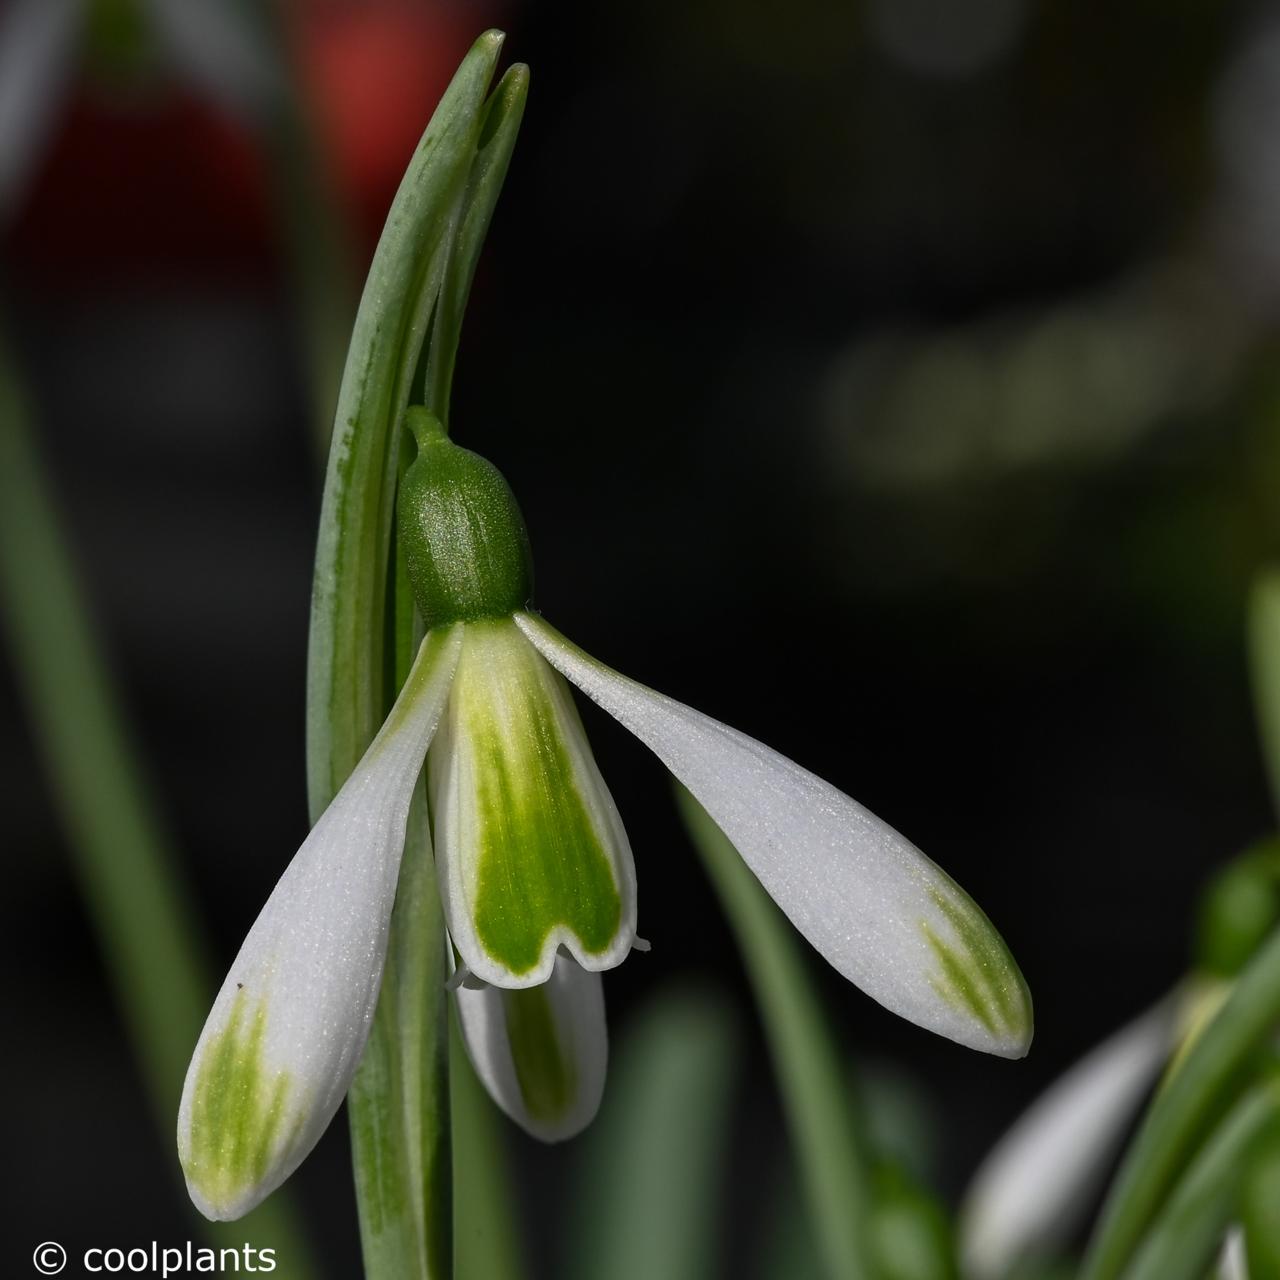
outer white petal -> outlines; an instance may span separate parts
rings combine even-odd
[[[970,1047],[1013,1058],[1024,1055],[1031,1039],[1031,1005],[1025,984],[1001,939],[978,908],[946,874],[893,829],[838,790],[757,741],[616,672],[586,655],[535,614],[519,613],[517,624],[555,667],[644,742],[699,801],[795,926],[841,974],[902,1017]]]
[[[179,1111],[178,1147],[192,1201],[209,1219],[232,1220],[246,1213],[289,1176],[318,1140],[343,1099],[364,1049],[380,985],[409,807],[428,744],[438,722],[457,658],[460,637],[456,630],[428,635],[397,703],[376,739],[292,860],[248,934],[213,1005],[188,1069]]]
[[[509,990],[472,982],[462,983],[455,991],[463,1041],[475,1072],[497,1105],[530,1135],[551,1143],[577,1135],[594,1118],[602,1098],[607,1067],[607,1033],[601,976],[562,954],[557,956],[550,979],[541,986],[520,990]]]
[[[1060,1077],[1012,1126],[981,1165],[968,1189],[959,1219],[959,1237],[965,1273],[979,1280],[1003,1276],[1026,1255],[1046,1251],[1068,1238],[1109,1166],[1128,1124],[1173,1048],[1177,1020],[1174,1000],[1169,998],[1110,1037]]]

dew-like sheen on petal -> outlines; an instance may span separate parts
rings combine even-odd
[[[594,1119],[603,1093],[607,1061],[607,1035],[601,975],[583,969],[567,955],[557,955],[550,979],[538,987],[510,990],[473,982],[459,985],[455,993],[464,1045],[471,1063],[493,1100],[511,1119],[536,1138],[550,1143],[575,1136]]]
[[[363,1052],[379,990],[410,802],[456,666],[461,637],[456,628],[428,634],[397,702],[375,740],[289,864],[243,943],[206,1021],[185,1080],[178,1121],[178,1148],[192,1201],[207,1218],[229,1221],[245,1214],[288,1177],[316,1143],[342,1101]]]
[[[536,614],[518,613],[515,621],[551,664],[645,743],[702,805],[795,926],[840,973],[898,1015],[970,1047],[1010,1058],[1024,1056],[1032,1035],[1031,1001],[1024,980],[998,933],[964,891],[907,840],[848,796],[759,742],[614,671],[582,652]]]

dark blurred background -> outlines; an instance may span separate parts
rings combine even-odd
[[[272,11],[166,0],[9,0],[0,19],[0,262],[5,322],[93,609],[220,971],[306,830],[302,725],[310,572],[321,472],[315,419],[339,371],[314,338],[322,305],[348,316],[399,175],[452,69],[478,31],[497,24],[534,75],[525,125],[473,293],[456,381],[453,435],[498,462],[520,497],[535,543],[539,606],[562,630],[609,663],[761,738],[836,783],[902,830],[971,890],[1010,942],[1037,999],[1037,1043],[1020,1065],[977,1056],[895,1020],[815,961],[812,969],[849,1059],[886,1068],[931,1101],[938,1186],[953,1197],[1000,1128],[1074,1056],[1169,987],[1186,966],[1195,893],[1210,870],[1273,825],[1251,710],[1241,625],[1249,577],[1276,549],[1280,484],[1280,9],[1200,0],[1057,6],[1044,0],[687,0],[628,5],[299,0]],[[13,678],[0,696],[10,882],[0,899],[9,978],[10,1209],[26,1234],[132,1243],[192,1234],[170,1136],[152,1123]],[[674,814],[661,767],[590,707],[587,726],[637,852],[642,931],[654,945],[606,980],[614,1031],[661,986],[709,980],[741,1014],[731,1206],[764,1213],[775,1191],[783,1128],[733,942]],[[355,1274],[358,1248],[341,1123],[294,1180],[335,1276]],[[548,1275],[575,1150],[543,1151],[510,1130],[531,1241]],[[313,209],[287,174],[302,137],[323,177]],[[309,237],[331,234],[324,305],[305,281]]]

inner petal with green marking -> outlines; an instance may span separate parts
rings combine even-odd
[[[211,1207],[232,1205],[245,1191],[261,1182],[298,1126],[289,1124],[290,1102],[296,1102],[289,1073],[271,1071],[262,1058],[268,1009],[263,999],[250,1011],[243,990],[236,995],[225,1030],[206,1045],[192,1094],[190,1129],[185,1149],[180,1152],[187,1179]]]
[[[554,1121],[567,1112],[574,1102],[577,1085],[574,1063],[562,1044],[546,985],[528,989],[502,992],[508,1039],[517,1080],[527,1111],[536,1121]]]
[[[934,989],[952,1005],[970,1014],[993,1035],[1012,1040],[1029,1039],[1032,1023],[1032,1008],[1029,990],[1012,954],[980,908],[956,884],[949,882],[930,893],[943,919],[935,922],[921,921],[921,928],[939,966],[931,979]]]
[[[567,685],[509,619],[467,623],[448,707],[429,756],[434,832],[451,937],[467,967],[485,981],[505,987],[528,987],[548,979],[558,946],[563,946],[588,970],[616,966],[631,949],[635,924],[634,867],[622,823],[593,758]]]

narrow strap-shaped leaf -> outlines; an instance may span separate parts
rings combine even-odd
[[[860,1150],[841,1066],[787,923],[726,837],[687,791],[677,788],[681,814],[732,925],[758,1002],[801,1171],[809,1210],[827,1273],[834,1280],[859,1280],[874,1274],[868,1252],[870,1215],[869,1192],[865,1154]]]
[[[0,349],[0,601],[12,661],[29,708],[34,733],[66,831],[76,878],[102,949],[107,969],[168,1150],[186,1065],[212,991],[198,925],[159,822],[95,631],[29,430],[26,406],[5,352]],[[299,1226],[283,1193],[234,1226],[197,1220],[197,1229],[216,1244],[241,1244],[248,1235],[258,1247],[272,1246],[300,1280],[315,1273]]]
[[[483,103],[503,39],[498,32],[488,32],[475,43],[446,91],[414,155],[394,201],[372,263],[356,319],[339,396],[318,535],[308,659],[308,779],[312,821],[318,818],[370,742],[395,690],[387,690],[383,625],[387,616],[388,571],[396,482],[400,456],[399,426],[444,273],[480,131]]]
[[[462,211],[432,325],[422,402],[447,427],[449,423],[449,402],[462,320],[483,242],[507,172],[522,119],[528,90],[529,71],[522,63],[509,67],[488,101],[481,125],[477,153],[469,174]]]
[[[570,1223],[568,1265],[559,1271],[575,1280],[594,1280],[605,1273],[613,1280],[700,1280],[716,1274],[721,1242],[724,1176],[735,1070],[736,1031],[723,999],[711,994],[670,990],[653,1002],[628,1029],[616,1056],[601,1115],[583,1137],[583,1161],[578,1173]]]
[[[1280,932],[1278,928],[1241,974],[1231,994],[1154,1101],[1116,1177],[1082,1271],[1082,1280],[1113,1280],[1122,1273],[1147,1226],[1159,1210],[1188,1160],[1234,1099],[1280,1020]]]
[[[1252,1152],[1241,1194],[1240,1219],[1243,1229],[1243,1244],[1250,1277],[1280,1277],[1280,1127],[1273,1127]]]
[[[392,524],[397,483],[409,456],[400,426],[458,230],[468,207],[468,184],[486,115],[485,96],[501,45],[501,33],[488,32],[475,43],[444,95],[416,151],[388,216],[362,297],[340,391],[318,540],[308,671],[308,775],[313,820],[324,809],[371,739],[399,686],[421,633],[403,568],[392,554]],[[444,937],[424,801],[420,795],[410,815],[384,979],[368,1048],[350,1093],[350,1119],[367,1280],[439,1280],[451,1272],[451,1182],[444,1003]]]
[[[1204,1275],[1220,1245],[1235,1209],[1243,1176],[1259,1146],[1280,1131],[1280,1081],[1272,1080],[1251,1090],[1232,1110],[1204,1144],[1153,1223],[1126,1274],[1126,1280],[1189,1280]],[[1271,1206],[1272,1216],[1280,1216],[1280,1201]]]

